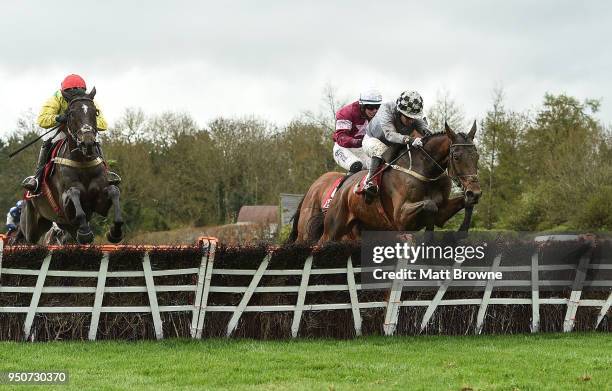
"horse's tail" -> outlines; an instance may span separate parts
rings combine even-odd
[[[298,234],[298,226],[301,208],[305,197],[305,195],[300,201],[297,207],[296,211],[292,217],[292,229],[290,233],[288,238],[285,243],[288,244],[293,243],[297,240]]]

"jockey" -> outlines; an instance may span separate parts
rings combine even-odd
[[[19,227],[20,220],[23,204],[23,200],[18,200],[15,206],[11,207],[6,217],[6,226],[9,234],[17,230],[18,225]]]
[[[75,97],[86,94],[86,84],[84,80],[81,76],[74,74],[70,74],[62,81],[60,90],[55,92],[53,96],[46,101],[40,111],[37,121],[39,126],[43,128],[48,129],[59,124],[66,124],[68,119],[65,113],[67,109],[69,101]],[[45,136],[39,155],[35,175],[27,177],[22,184],[25,189],[35,193],[39,191],[39,184],[42,178],[43,170],[48,158],[53,143],[66,137],[64,132],[60,132],[53,140],[50,135]],[[97,105],[98,110],[97,119],[97,131],[104,131],[108,128],[107,123]],[[108,180],[116,184],[120,179],[116,173],[108,172]]]
[[[415,148],[419,148],[423,145],[420,138],[431,133],[426,120],[423,115],[423,99],[417,91],[404,91],[395,102],[390,101],[383,104],[377,114],[368,125],[363,142],[363,150],[371,159],[367,179],[363,190],[370,195],[375,195],[379,192],[376,184],[371,180],[373,176],[384,161],[383,155],[391,144],[406,144]]]
[[[334,144],[333,151],[334,161],[343,168],[351,173],[359,172],[363,167],[367,167],[369,159],[362,149],[362,142],[368,122],[375,116],[382,102],[382,95],[376,90],[372,89],[361,93],[359,100],[341,108],[336,115],[336,129],[333,135]]]

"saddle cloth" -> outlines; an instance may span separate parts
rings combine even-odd
[[[325,192],[321,202],[321,208],[324,212],[328,209],[331,204],[331,202],[341,185],[348,176],[345,175],[335,180],[332,184]]]
[[[41,179],[40,188],[40,194],[33,194],[29,191],[25,192],[24,199],[28,200],[38,196],[41,194],[45,196],[50,205],[58,216],[63,216],[63,212],[57,201],[55,199],[48,185],[48,181],[53,171],[55,165],[54,163],[54,159],[57,155],[60,149],[66,140],[67,139],[60,139],[52,146],[50,156],[48,160],[43,169],[43,174]]]

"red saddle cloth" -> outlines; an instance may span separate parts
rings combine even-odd
[[[321,206],[322,210],[325,211],[328,209],[331,204],[331,202],[335,195],[338,189],[344,181],[346,178],[346,176],[342,176],[335,180],[331,186],[327,189],[323,198],[322,197]]]
[[[54,165],[54,159],[57,155],[60,149],[63,145],[66,140],[67,139],[62,139],[58,141],[57,141],[52,148],[49,160],[46,164],[45,166],[43,175],[42,180],[42,184],[47,184],[48,179],[50,176],[53,170]]]
[[[28,200],[43,194],[51,206],[58,215],[62,217],[63,213],[59,205],[55,199],[48,185],[48,179],[51,175],[53,171],[54,165],[53,159],[56,157],[59,150],[65,142],[65,139],[61,139],[54,144],[51,151],[50,157],[48,161],[44,167],[40,185],[39,186],[40,190],[40,194],[31,194],[31,192],[27,191],[24,196],[24,199]]]

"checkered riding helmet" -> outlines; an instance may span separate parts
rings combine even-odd
[[[401,113],[410,118],[421,119],[423,118],[423,99],[419,93],[415,91],[404,91],[396,101],[396,107],[397,111]]]

